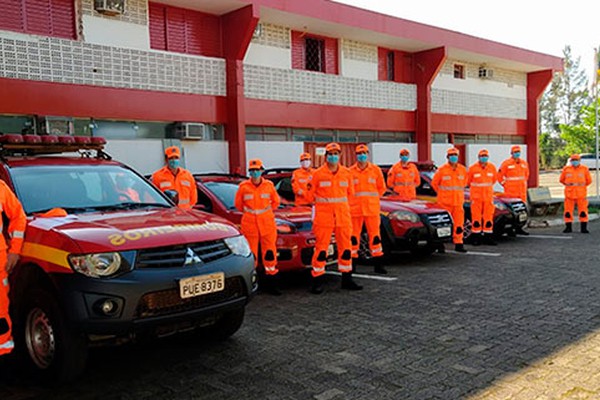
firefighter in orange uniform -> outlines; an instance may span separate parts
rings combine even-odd
[[[591,176],[587,166],[581,165],[580,154],[573,154],[570,158],[570,165],[564,167],[559,180],[565,187],[564,215],[565,227],[563,233],[572,233],[572,225],[574,218],[574,210],[576,205],[579,213],[580,229],[581,233],[588,233],[587,224],[589,220],[588,209],[587,188],[592,182]]]
[[[463,242],[464,224],[464,191],[467,184],[467,171],[466,167],[458,162],[459,156],[459,151],[455,148],[450,148],[447,152],[447,156],[448,162],[439,168],[436,172],[432,180],[432,186],[437,194],[437,203],[451,214],[454,226],[453,239],[456,251],[466,253]]]
[[[176,191],[179,197],[178,206],[183,209],[192,209],[197,202],[197,190],[195,180],[192,174],[187,170],[180,166],[180,149],[176,146],[172,146],[165,149],[165,155],[166,165],[152,175],[152,181],[161,191],[172,190]]]
[[[321,294],[324,289],[323,276],[324,278],[328,250],[331,240],[332,233],[335,233],[338,255],[338,268],[342,275],[342,289],[355,290],[361,290],[362,286],[355,283],[352,278],[352,248],[351,244],[352,224],[349,202],[354,195],[352,176],[348,169],[340,164],[341,147],[336,143],[329,143],[326,147],[326,163],[313,173],[312,185],[309,194],[309,199],[314,205],[315,213],[313,223],[313,230],[316,237],[315,249],[312,261],[312,273],[313,281],[310,293]]]
[[[511,157],[505,160],[501,165],[498,174],[498,181],[504,186],[504,195],[507,197],[516,198],[520,198],[523,202],[527,203],[527,184],[529,176],[529,170],[528,163],[520,158],[521,156],[521,150],[520,146],[516,145],[511,148]],[[521,227],[516,228],[515,233],[523,235],[529,235],[529,233],[523,230]]]
[[[483,148],[478,154],[478,161],[469,167],[467,184],[470,186],[473,244],[477,245],[482,242],[486,244],[493,245],[497,244],[493,239],[493,223],[495,207],[493,198],[494,196],[493,189],[494,185],[498,180],[498,176],[496,168],[493,164],[489,162],[489,151]]]
[[[402,201],[410,201],[416,199],[416,189],[420,184],[420,174],[415,164],[409,162],[410,152],[406,149],[402,149],[400,152],[400,161],[393,166],[388,172],[387,179],[387,186],[395,192],[400,197]]]
[[[383,250],[380,229],[380,197],[386,192],[386,187],[381,169],[368,161],[369,152],[367,145],[361,144],[355,148],[357,162],[349,168],[352,174],[354,189],[354,196],[350,202],[350,209],[351,213],[353,230],[351,239],[352,249],[352,256],[355,261],[358,257],[358,252],[363,226],[366,226],[368,236],[370,253],[375,262],[375,273],[386,274],[387,272],[383,264]]]
[[[262,177],[264,169],[262,161],[258,159],[249,160],[249,179],[241,183],[235,197],[235,207],[243,213],[241,224],[241,231],[248,241],[257,264],[259,257],[259,244],[262,255],[262,261],[265,271],[264,290],[268,293],[275,295],[282,295],[278,288],[277,248],[276,250],[277,228],[273,210],[277,209],[280,204],[280,198],[272,182]]]
[[[312,179],[312,175],[314,171],[311,167],[311,157],[309,153],[301,153],[300,160],[301,168],[296,169],[293,173],[291,180],[292,187],[295,197],[295,205],[309,205],[311,204],[308,198],[309,185],[311,184]]]
[[[10,353],[14,347],[11,331],[12,326],[9,314],[9,274],[15,266],[19,258],[24,238],[24,234],[27,221],[22,206],[17,198],[11,190],[4,182],[0,180],[0,205],[9,222],[7,231],[10,238],[8,247],[3,234],[0,238],[0,344],[0,355]]]
[[[140,203],[140,198],[139,194],[136,190],[132,188],[132,180],[124,173],[118,173],[115,178],[115,188],[119,195],[119,200],[125,202],[133,202]]]

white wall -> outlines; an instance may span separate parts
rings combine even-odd
[[[138,24],[130,23],[85,15],[82,16],[83,26],[84,42],[126,48],[131,48],[145,50],[149,50],[150,46],[149,31],[148,26]]]
[[[290,48],[283,48],[258,44],[256,43],[250,43],[250,44],[245,57],[244,62],[248,64],[255,65],[278,68],[288,69],[292,69],[291,61],[292,57]]]
[[[147,175],[152,173],[164,165],[164,157],[162,141],[158,139],[148,140],[137,139],[135,140],[109,140],[106,146],[106,152],[111,155],[113,159],[124,163],[135,169],[142,174]]]
[[[378,80],[378,64],[374,63],[350,59],[346,58],[342,58],[341,63],[341,72],[342,76],[353,78],[372,80]]]
[[[247,141],[246,144],[246,159],[248,160],[258,158],[262,160],[266,169],[281,167],[299,167],[299,157],[304,151],[304,142],[275,142]]]
[[[432,85],[432,89],[440,89],[468,93],[483,94],[492,96],[503,97],[526,100],[526,92],[527,88],[525,86],[517,85],[510,86],[503,82],[476,78],[457,79],[450,75],[440,74],[435,79]]]
[[[223,141],[195,141],[185,140],[180,143],[184,149],[185,165],[186,169],[193,173],[206,173],[210,172],[229,173],[228,143]]]
[[[435,165],[439,167],[447,162],[446,153],[449,148],[453,147],[453,144],[443,143],[432,143],[432,158]]]
[[[418,159],[418,145],[415,143],[369,143],[369,147],[373,164],[396,164],[399,160],[399,153],[401,149],[405,148],[409,150],[410,154],[410,160],[415,161]]]

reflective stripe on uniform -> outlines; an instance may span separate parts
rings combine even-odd
[[[490,187],[494,185],[491,183],[471,183],[471,187]]]
[[[297,180],[301,183],[305,183],[309,181],[306,179],[299,179]]]
[[[395,186],[416,186],[414,182],[394,182]]]
[[[171,186],[171,182],[165,181],[161,182],[160,182],[159,186],[160,188],[169,187]]]
[[[314,272],[321,273],[321,272],[325,272],[325,267],[317,267],[313,266],[312,268]]]
[[[189,204],[190,202],[190,200],[188,199],[181,199],[179,202],[180,205]]]
[[[376,184],[376,180],[373,178],[368,178],[368,183],[375,184]]]
[[[375,192],[356,192],[355,195],[355,197],[379,197],[379,193]]]
[[[0,344],[0,349],[5,350],[9,349],[13,349],[14,348],[14,344],[13,340],[9,340],[4,343]]]
[[[332,185],[331,181],[323,181],[319,182],[319,187],[330,187]]]
[[[9,282],[8,283],[8,278],[4,278],[2,282],[3,286],[8,286]]]
[[[260,197],[264,199],[270,199],[271,195],[268,193],[262,193]]]
[[[346,181],[340,181],[339,184],[340,187],[346,187],[348,186],[348,182]]]
[[[252,194],[246,194],[243,196],[243,200],[252,200],[254,197],[254,195]]]
[[[525,180],[525,177],[507,177],[506,176],[505,181],[518,181]]]
[[[191,185],[192,184],[188,181],[181,181],[181,183],[183,186],[187,186],[190,187]]]
[[[24,238],[24,231],[13,231],[11,235],[12,238],[20,238],[20,239]]]
[[[343,203],[348,201],[347,197],[332,198],[328,198],[316,197],[315,202],[318,203]]]
[[[458,190],[464,190],[464,187],[458,186],[451,186],[441,185],[440,184],[439,189],[447,191]]]
[[[254,210],[247,207],[244,207],[244,212],[251,213],[249,214],[259,215],[271,210],[271,206],[270,206],[263,209],[258,210]]]

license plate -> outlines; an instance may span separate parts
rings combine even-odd
[[[333,256],[335,252],[335,248],[333,244],[328,245],[327,256]]]
[[[180,296],[182,299],[194,297],[212,293],[224,290],[225,282],[224,273],[221,272],[208,275],[197,276],[179,280]]]
[[[519,214],[519,221],[522,222],[526,221],[528,216],[527,215],[526,213],[523,213]]]
[[[444,227],[440,228],[437,228],[437,236],[441,238],[443,237],[447,237],[451,236],[452,232],[451,228],[449,227]]]

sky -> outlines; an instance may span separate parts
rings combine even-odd
[[[581,57],[580,64],[585,70],[591,83],[594,67],[594,48],[600,46],[600,0],[579,0],[559,1],[537,0],[512,0],[492,1],[470,0],[422,0],[418,1],[398,0],[334,0],[336,1],[418,22],[448,29],[556,56],[562,56],[562,51],[565,45],[570,45],[575,56]]]

